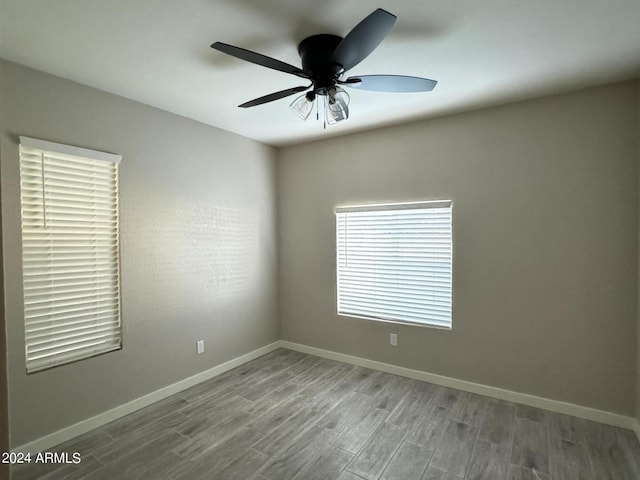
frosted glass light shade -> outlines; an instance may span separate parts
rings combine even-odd
[[[347,119],[349,116],[349,111],[348,107],[350,100],[348,93],[340,87],[331,87],[327,92],[325,99],[325,114],[327,123],[331,125]]]
[[[290,108],[303,120],[307,119],[313,109],[315,97],[312,92],[308,92],[298,97],[290,104]]]

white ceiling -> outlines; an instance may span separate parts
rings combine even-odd
[[[456,1],[414,0],[394,1],[329,0],[0,0],[0,57],[167,110],[271,145],[284,145],[354,131],[560,91],[640,76],[640,0],[460,0]],[[313,115],[304,123],[287,108],[295,96],[258,107],[240,110],[236,105],[268,93],[305,84],[305,80],[238,60],[208,48],[216,40],[262,53],[298,66],[297,43],[308,35],[319,33],[345,34],[378,6],[398,16],[395,27],[374,53],[347,74],[352,75],[381,73],[420,76],[440,81],[431,93],[392,94],[351,90],[351,119],[326,129]]]

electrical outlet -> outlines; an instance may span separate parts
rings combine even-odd
[[[203,353],[205,348],[204,345],[204,340],[200,340],[196,342],[196,348],[197,354],[201,354]]]
[[[397,334],[393,333],[391,333],[390,336],[390,345],[393,346],[397,346]]]

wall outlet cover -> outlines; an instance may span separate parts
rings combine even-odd
[[[397,346],[397,334],[393,333],[391,333],[390,336],[390,345],[395,346]]]
[[[197,354],[200,354],[204,352],[204,340],[200,340],[196,342],[196,348]]]

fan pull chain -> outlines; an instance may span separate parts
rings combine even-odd
[[[323,127],[326,131],[326,117],[327,117],[326,113],[327,105],[325,100],[324,104],[324,108],[323,123]]]

